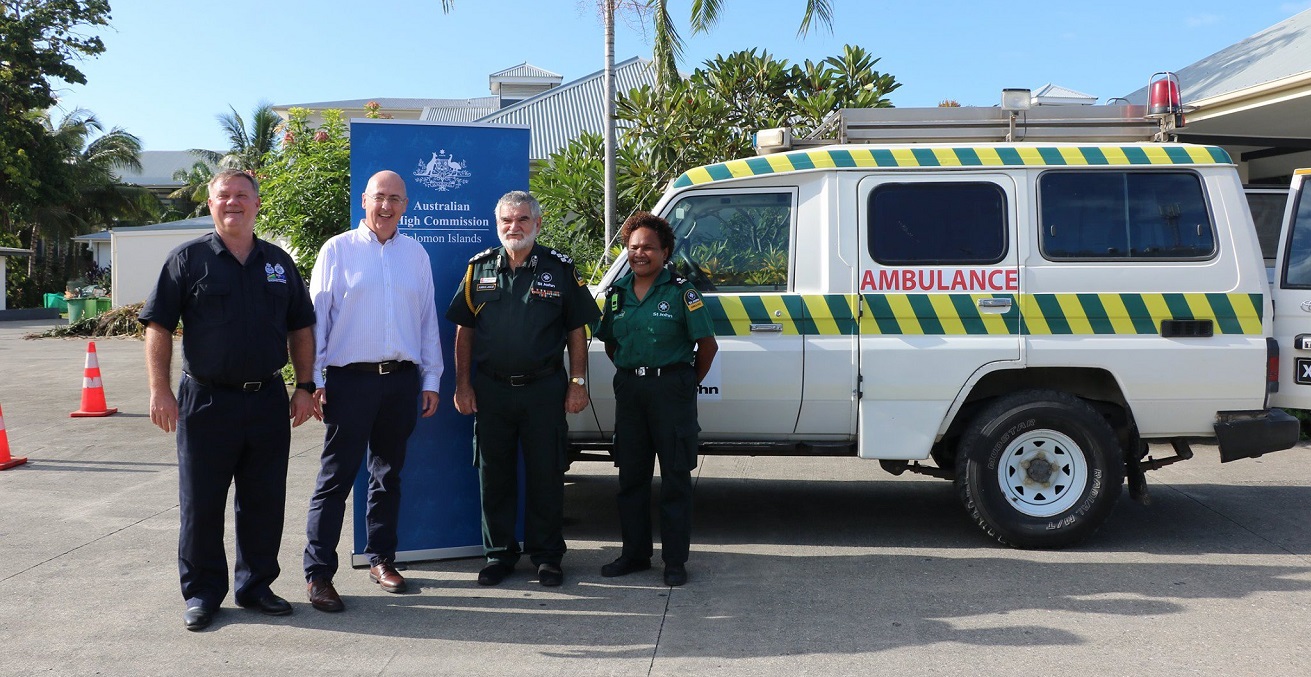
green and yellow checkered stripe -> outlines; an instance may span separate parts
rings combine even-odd
[[[1262,294],[1188,293],[1123,294],[1119,293],[1057,294],[916,294],[890,293],[855,295],[706,295],[704,299],[718,336],[748,336],[752,324],[780,324],[784,335],[1113,335],[1158,335],[1163,320],[1212,320],[1215,334],[1262,335]],[[1010,298],[1013,306],[1003,314],[980,313],[977,302],[983,298]]]
[[[798,151],[741,159],[694,168],[679,176],[673,184],[677,188],[736,178],[831,168],[947,167],[984,166],[1100,166],[1233,164],[1230,156],[1220,147],[1196,145],[1108,145],[1104,146],[1024,146],[853,148]]]

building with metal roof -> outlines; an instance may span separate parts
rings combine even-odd
[[[1177,71],[1182,103],[1194,109],[1185,114],[1187,124],[1178,134],[1183,141],[1221,145],[1237,160],[1246,182],[1287,184],[1294,168],[1311,166],[1311,10],[1304,11]],[[1124,97],[1134,103],[1146,103],[1148,95],[1146,86]]]
[[[483,123],[525,125],[531,129],[530,158],[536,162],[544,161],[553,153],[584,132],[604,133],[604,71],[600,70],[485,116],[476,120]],[[650,60],[636,57],[615,64],[615,91],[621,93],[645,84],[655,85],[655,73]],[[430,119],[426,110],[423,119]]]

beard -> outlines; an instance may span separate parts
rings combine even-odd
[[[501,243],[506,250],[517,254],[527,252],[534,246],[537,235],[536,231],[530,236],[526,236],[518,240],[508,240],[498,232],[498,237]]]

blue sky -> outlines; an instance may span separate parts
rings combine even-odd
[[[146,150],[227,147],[214,117],[232,106],[245,116],[261,99],[278,104],[379,97],[472,97],[488,95],[488,74],[524,62],[561,74],[566,82],[603,68],[604,44],[596,0],[456,0],[452,13],[442,14],[440,0],[226,0],[222,3],[191,0],[113,0],[111,27],[101,33],[107,52],[80,65],[89,83],[60,88],[61,108],[89,108],[107,126],[120,126],[142,138]],[[1051,82],[1104,99],[1137,90],[1157,71],[1179,69],[1311,7],[1311,0],[1197,0],[1165,4],[1126,0],[1079,2],[1012,0],[834,0],[834,29],[796,37],[804,0],[728,0],[717,28],[692,37],[686,22],[691,0],[671,0],[670,6],[687,46],[680,68],[687,73],[714,55],[755,47],[795,63],[839,54],[844,44],[859,44],[881,60],[876,67],[903,83],[890,97],[898,107],[931,106],[948,97],[967,105],[994,106],[1003,87],[1038,87]],[[636,19],[620,17],[616,40],[616,60],[651,55],[650,33]]]

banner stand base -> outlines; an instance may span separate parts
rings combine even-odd
[[[480,545],[405,551],[396,553],[396,562],[415,562],[445,560],[477,557],[481,557],[484,553],[483,547]],[[351,567],[356,568],[369,568],[369,555],[352,553],[351,558]]]

